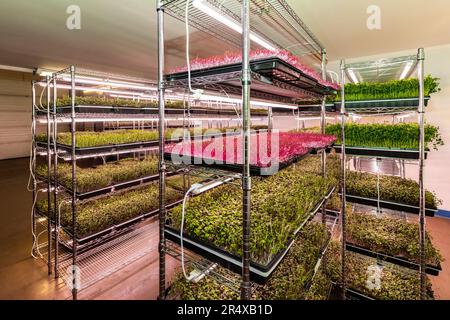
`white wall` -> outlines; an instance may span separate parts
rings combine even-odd
[[[0,71],[0,160],[12,158],[25,157],[30,154],[31,132],[31,84],[32,76],[21,72],[5,71]]]
[[[442,209],[450,210],[450,44],[446,45],[425,48],[426,59],[425,62],[425,73],[440,78],[442,91],[433,95],[429,105],[426,109],[426,122],[439,126],[443,138],[446,145],[441,147],[438,151],[432,151],[426,163],[425,174],[425,181],[427,189],[434,190],[443,201]],[[373,60],[380,58],[384,58],[415,54],[417,49],[391,53],[380,55],[347,60],[346,63],[362,61]],[[340,61],[329,62],[329,69],[338,72]]]

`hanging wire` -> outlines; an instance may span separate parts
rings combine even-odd
[[[377,181],[377,214],[381,214],[382,211],[380,205],[380,197],[381,199],[380,190],[380,167],[379,158],[376,159],[376,163]]]

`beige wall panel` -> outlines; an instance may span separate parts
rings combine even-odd
[[[31,83],[32,75],[18,72],[6,71],[0,71],[0,160],[14,158],[29,156],[31,139]]]

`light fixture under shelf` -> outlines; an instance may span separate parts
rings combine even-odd
[[[405,79],[408,75],[410,71],[414,64],[412,61],[410,62],[408,62],[405,66],[404,71],[403,69],[402,73],[400,77],[400,81],[401,80]]]
[[[350,77],[354,84],[358,84],[359,82],[358,78],[355,73],[352,69],[348,69],[348,73]]]
[[[243,30],[241,25],[237,22],[228,17],[223,15],[208,4],[203,0],[195,0],[191,3],[194,7],[225,25],[231,29],[241,34]],[[250,40],[269,50],[274,51],[278,50],[274,46],[259,36],[251,32],[250,35]]]
[[[204,102],[208,101],[223,102],[227,103],[240,104],[242,103],[242,99],[236,98],[219,96],[209,95],[202,95],[199,100]],[[253,107],[264,107],[281,108],[286,109],[297,110],[298,108],[296,105],[282,104],[270,102],[259,101],[255,100],[251,100],[250,102]]]

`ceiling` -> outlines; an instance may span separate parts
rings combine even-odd
[[[37,1],[23,0],[0,0],[0,65],[10,65],[23,67],[62,68],[72,64],[77,66],[101,71],[125,74],[154,79],[157,65],[156,0],[41,0]],[[287,0],[295,10],[326,47],[331,60],[372,55],[382,53],[450,43],[450,0]],[[167,16],[165,29],[166,49],[166,66],[170,68],[185,64],[184,24]],[[234,49],[225,45],[220,41],[207,36],[192,29],[191,42],[191,57],[205,57]],[[382,26],[381,30],[371,31],[366,28],[367,15],[366,10],[370,4],[376,4],[381,8]],[[66,8],[73,3],[81,7],[81,30],[67,30],[66,25],[67,14]]]

